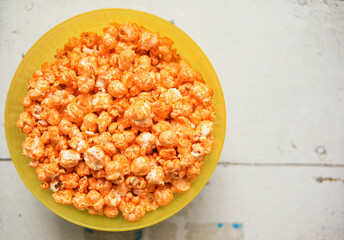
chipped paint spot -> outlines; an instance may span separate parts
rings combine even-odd
[[[293,149],[297,149],[297,146],[295,144],[295,142],[294,144],[291,140],[290,143]]]
[[[242,224],[238,223],[234,223],[233,222],[232,227],[236,229],[241,229],[242,228]]]
[[[30,3],[25,6],[25,10],[30,11],[33,9],[34,4],[32,3]]]
[[[90,233],[94,233],[94,230],[93,229],[85,228],[85,232],[86,231]]]
[[[324,3],[328,5],[329,4],[329,0],[323,0]],[[343,2],[343,0],[335,0],[333,1]],[[339,6],[336,2],[335,6],[338,7]],[[332,3],[332,2],[331,1],[331,3]]]
[[[114,240],[112,239],[121,240],[141,240],[143,235],[143,230],[130,231],[124,232],[112,232],[98,231],[86,228],[85,227],[84,235],[84,239],[87,240]]]
[[[297,0],[297,3],[302,6],[305,5],[307,5],[307,0]]]
[[[212,222],[206,223],[188,222],[186,225],[186,231],[187,231],[185,239],[191,240],[208,239],[216,239],[237,240],[243,240],[244,238],[243,224],[239,223],[216,223]]]
[[[142,238],[143,233],[142,235],[143,232],[142,229],[141,229],[137,231],[135,236],[134,240],[141,240]]]
[[[331,182],[344,182],[344,179],[340,178],[324,177],[314,177],[314,178],[318,183],[322,183],[326,181]]]
[[[316,152],[319,157],[320,160],[324,160],[327,154],[326,148],[323,146],[318,146],[314,151]]]
[[[145,239],[155,239],[172,240],[176,240],[177,228],[177,227],[176,223],[165,221],[159,223],[145,229],[145,235],[147,235]]]

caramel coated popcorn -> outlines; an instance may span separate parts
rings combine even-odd
[[[40,71],[36,71],[28,82],[27,94],[21,102],[24,108],[16,124],[27,136],[23,144],[23,154],[32,159],[28,166],[35,168],[42,188],[51,190],[53,199],[58,203],[72,205],[76,208],[94,215],[104,215],[115,218],[120,212],[127,221],[137,221],[147,213],[172,202],[175,192],[182,193],[188,190],[202,168],[204,157],[211,152],[214,141],[212,134],[214,129],[215,112],[212,103],[213,90],[205,84],[201,74],[176,52],[172,40],[132,23],[121,25],[114,23],[104,29],[102,36],[91,32],[82,33],[80,38],[71,37],[63,49],[57,50],[56,61],[44,63]]]

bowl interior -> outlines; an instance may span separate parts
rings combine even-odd
[[[165,20],[150,14],[138,11],[126,9],[103,9],[82,14],[69,19],[53,28],[38,40],[27,53],[20,64],[14,76],[8,93],[5,112],[5,128],[8,147],[14,164],[22,180],[33,194],[48,208],[61,217],[73,223],[98,230],[113,231],[126,231],[146,227],[159,222],[173,215],[187,205],[201,190],[207,182],[216,166],[221,153],[225,135],[226,123],[225,103],[221,87],[215,71],[206,56],[193,40],[177,27]],[[52,191],[40,189],[40,183],[33,168],[27,167],[28,159],[22,155],[21,145],[26,137],[15,125],[19,115],[23,110],[20,101],[26,94],[27,81],[31,78],[34,71],[39,70],[41,65],[47,61],[54,61],[54,56],[58,48],[62,48],[71,36],[79,37],[83,31],[91,31],[101,33],[103,28],[112,22],[122,23],[133,22],[143,26],[153,31],[159,32],[161,36],[168,36],[173,40],[179,53],[192,64],[192,66],[201,72],[206,82],[213,88],[215,93],[213,98],[216,114],[216,118],[214,134],[215,142],[212,153],[205,158],[201,174],[192,185],[190,190],[180,195],[176,194],[171,204],[165,207],[161,207],[156,211],[147,213],[143,218],[136,222],[128,222],[121,216],[112,219],[102,216],[93,216],[69,206],[57,204],[51,196]]]

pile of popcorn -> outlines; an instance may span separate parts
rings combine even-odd
[[[90,214],[116,217],[120,210],[124,218],[130,221],[137,221],[148,212],[169,204],[175,192],[182,193],[188,190],[191,184],[200,173],[204,157],[212,151],[215,114],[212,102],[213,90],[206,85],[200,73],[196,70],[172,48],[173,40],[131,23],[122,25],[113,23],[104,29],[102,36],[91,32],[82,33],[80,38],[71,38],[64,48],[57,51],[57,61],[44,63],[40,71],[36,71],[28,82],[27,94],[21,102],[24,108],[16,124],[27,136],[23,144],[23,154],[31,159],[29,166],[35,169],[43,189],[50,188],[53,192],[52,196],[56,202],[74,206],[80,210],[87,210]]]

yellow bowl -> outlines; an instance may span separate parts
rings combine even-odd
[[[207,57],[194,41],[185,33],[174,25],[163,19],[147,13],[128,9],[102,9],[85,13],[66,20],[53,28],[40,38],[27,53],[20,64],[13,78],[7,97],[5,112],[5,128],[8,147],[14,164],[22,180],[39,201],[52,211],[61,217],[73,223],[89,228],[107,231],[125,231],[138,229],[155,224],[175,214],[187,205],[202,190],[215,168],[219,159],[224,142],[226,126],[226,115],[225,102],[220,83],[215,71]],[[26,137],[15,125],[19,115],[23,110],[20,102],[26,94],[27,81],[31,78],[33,72],[40,69],[41,64],[47,61],[53,61],[57,48],[62,48],[69,38],[73,36],[78,37],[83,31],[91,31],[101,33],[103,28],[112,22],[122,23],[133,22],[143,26],[153,31],[159,32],[161,36],[168,36],[173,40],[179,53],[191,63],[193,67],[199,70],[208,84],[213,88],[215,93],[213,98],[216,114],[216,119],[214,132],[215,142],[212,153],[205,158],[203,168],[200,175],[192,185],[189,191],[182,194],[176,194],[172,203],[155,211],[148,213],[137,222],[128,222],[121,216],[114,218],[108,218],[104,216],[94,216],[70,206],[57,204],[53,199],[51,190],[44,190],[40,188],[40,183],[34,170],[27,166],[28,159],[22,155],[21,145]]]

